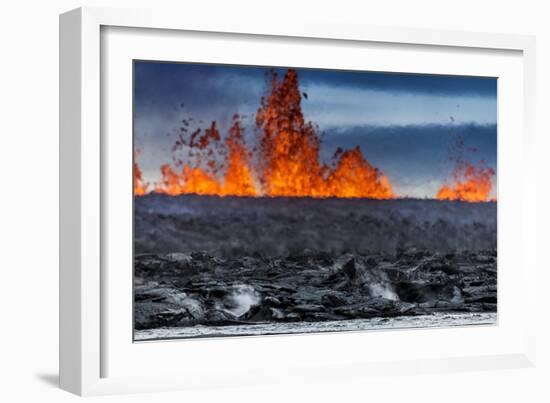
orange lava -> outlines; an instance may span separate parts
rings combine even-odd
[[[464,162],[457,164],[453,172],[453,180],[452,184],[443,185],[437,193],[436,198],[444,200],[458,200],[472,202],[496,201],[496,198],[490,198],[492,187],[492,180],[495,175],[494,170],[481,163],[477,166]]]
[[[163,193],[171,195],[189,194],[208,195],[215,195],[221,193],[221,187],[218,181],[212,176],[200,168],[196,167],[192,168],[187,165],[183,166],[180,172],[176,172],[169,163],[161,166],[161,182],[156,185],[155,191],[158,193]]]
[[[148,190],[148,183],[144,182],[143,178],[142,177],[142,173],[137,163],[137,162],[134,161],[133,167],[134,175],[134,195],[138,195],[138,196],[147,194]]]
[[[220,195],[247,196],[256,196],[257,194],[252,172],[249,162],[249,158],[248,151],[245,144],[243,136],[244,131],[240,124],[238,115],[235,115],[233,125],[226,140],[226,145],[228,150],[227,163],[227,169],[225,175],[223,184]]]
[[[330,173],[326,186],[326,196],[354,198],[367,198],[388,199],[394,197],[391,185],[388,178],[384,175],[376,168],[372,167],[368,161],[363,156],[359,148],[348,150],[342,153],[338,164],[334,170]]]
[[[261,180],[266,196],[323,197],[362,197],[382,199],[393,197],[393,191],[388,180],[364,158],[359,148],[345,151],[336,156],[335,166],[332,168],[320,163],[319,153],[321,141],[313,124],[305,121],[301,107],[301,95],[298,84],[298,78],[295,70],[290,69],[281,81],[273,74],[270,92],[262,101],[256,116],[256,122],[261,134],[260,144]]]
[[[245,144],[244,133],[238,114],[234,116],[233,124],[224,142],[214,122],[203,132],[199,129],[190,134],[185,126],[180,129],[181,133],[172,151],[185,150],[187,157],[175,160],[176,168],[169,164],[161,165],[161,178],[154,191],[171,195],[188,194],[231,196],[258,196],[371,198],[385,199],[394,197],[392,187],[387,177],[365,159],[359,147],[349,150],[339,150],[331,167],[321,163],[319,154],[321,142],[315,126],[304,119],[301,106],[302,94],[299,88],[297,72],[290,68],[281,80],[276,73],[272,74],[267,94],[263,97],[256,115],[256,124],[258,131],[258,146],[250,151]]]

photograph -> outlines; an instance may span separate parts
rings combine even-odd
[[[145,60],[133,60],[133,341],[218,337],[253,336],[423,328],[497,324],[497,77],[423,74],[408,72],[338,70],[291,66],[256,66]]]
[[[12,403],[108,403],[339,403],[360,401],[390,403],[550,403],[550,298],[546,298],[550,212],[550,118],[550,26],[547,2],[357,1],[254,1],[29,0],[2,3],[2,124],[2,279],[1,402]]]

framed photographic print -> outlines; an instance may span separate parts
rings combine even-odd
[[[225,385],[229,382],[246,385],[306,372],[311,379],[323,379],[329,367],[339,374],[401,373],[528,366],[534,357],[532,309],[536,268],[530,240],[535,223],[532,202],[523,191],[531,179],[534,72],[534,39],[522,36],[374,28],[312,22],[284,28],[256,20],[233,26],[229,22],[181,18],[162,13],[81,8],[61,16],[61,153],[60,378],[62,387],[77,394],[100,394]]]
[[[134,340],[215,336],[254,335],[496,323],[497,313],[497,124],[497,78],[474,77],[189,63],[137,60],[134,65]]]

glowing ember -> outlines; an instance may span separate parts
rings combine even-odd
[[[455,200],[459,200],[471,202],[495,201],[495,198],[490,199],[490,195],[492,188],[492,179],[495,174],[493,169],[482,164],[475,166],[468,163],[460,163],[455,168],[453,174],[453,183],[450,185],[443,185],[438,192],[436,196],[437,199]]]
[[[395,197],[389,180],[366,160],[358,147],[350,150],[336,152],[333,167],[321,164],[319,152],[321,143],[314,124],[305,121],[301,106],[301,94],[296,71],[290,68],[282,80],[273,72],[268,93],[262,99],[256,115],[256,124],[258,131],[258,146],[253,154],[247,149],[239,116],[235,114],[230,132],[223,143],[215,122],[204,133],[199,129],[189,133],[186,119],[172,151],[188,152],[186,158],[174,159],[175,168],[168,164],[161,166],[161,179],[155,188],[156,192],[174,195],[193,193],[203,195],[238,196],[337,197],[359,197],[383,199]],[[255,161],[255,165],[251,166],[251,160]]]

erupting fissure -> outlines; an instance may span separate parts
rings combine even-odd
[[[451,184],[444,184],[436,194],[436,198],[442,200],[456,200],[472,202],[477,202],[496,201],[496,199],[490,197],[493,186],[493,179],[496,172],[482,161],[476,166],[466,160],[463,156],[465,150],[464,140],[459,136],[454,145],[455,149],[452,151],[458,155],[450,157],[456,162],[453,171]],[[475,153],[477,149],[465,149],[468,151]]]
[[[148,190],[148,186],[149,184],[143,180],[142,173],[136,161],[135,162],[136,157],[134,157],[133,169],[134,173],[134,194],[139,196],[147,194]]]
[[[491,201],[490,196],[492,188],[492,179],[495,174],[493,169],[482,164],[477,166],[467,163],[460,163],[454,168],[453,175],[453,181],[451,185],[446,184],[441,187],[436,195],[437,199],[446,200],[457,200],[473,202]]]
[[[154,188],[155,192],[173,195],[189,194],[229,196],[308,197],[358,197],[382,199],[393,198],[394,194],[388,178],[366,160],[359,147],[349,150],[337,150],[332,166],[320,162],[321,140],[314,125],[304,119],[301,104],[302,99],[296,71],[290,68],[282,79],[273,71],[267,93],[262,99],[256,117],[258,145],[249,151],[245,142],[244,131],[238,115],[234,115],[232,127],[223,142],[215,122],[206,130],[188,131],[189,122],[185,119],[173,151],[182,151],[187,154],[185,158],[174,158],[173,164],[161,165],[161,178]],[[140,169],[135,165],[135,184],[142,183]],[[134,194],[139,195],[146,193],[146,188],[141,188]]]
[[[359,147],[347,150],[337,149],[330,164],[322,163],[320,156],[321,140],[316,126],[304,118],[301,105],[302,99],[297,72],[290,68],[281,80],[276,72],[271,73],[266,94],[261,98],[255,121],[257,134],[255,147],[248,149],[240,116],[234,114],[232,125],[224,139],[221,135],[215,121],[206,129],[189,130],[191,119],[184,120],[177,139],[173,147],[173,161],[160,166],[160,179],[154,186],[154,192],[172,195],[189,194],[226,196],[310,197],[325,198],[330,197],[387,199],[395,197],[390,180],[377,168],[372,166],[364,157]],[[465,147],[462,137],[457,135],[451,151],[451,159],[456,162],[451,181],[441,186],[436,195],[436,199],[478,202],[491,200],[495,171],[481,162],[475,166],[463,157],[464,151],[477,151]],[[138,196],[146,194],[150,191],[149,184],[144,181],[138,164],[134,161],[134,194]]]

